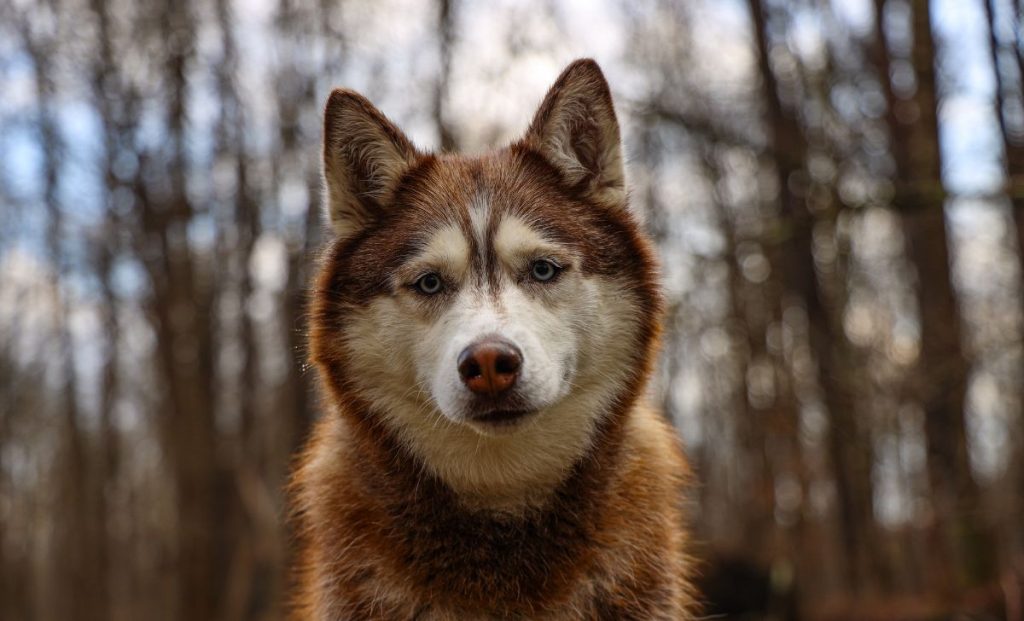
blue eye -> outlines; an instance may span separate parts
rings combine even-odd
[[[421,293],[428,295],[433,295],[439,292],[442,288],[442,282],[439,276],[434,273],[429,273],[422,276],[416,281],[415,286]]]
[[[551,261],[542,259],[533,262],[531,269],[531,277],[538,282],[546,282],[551,280],[557,275],[561,268]]]

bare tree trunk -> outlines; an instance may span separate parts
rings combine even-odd
[[[951,261],[944,209],[945,191],[943,183],[937,117],[938,103],[935,74],[936,52],[932,33],[930,3],[924,0],[911,1],[913,46],[910,59],[916,74],[917,88],[911,99],[898,99],[889,80],[890,61],[882,22],[886,0],[876,0],[876,36],[879,47],[878,73],[888,100],[888,121],[897,177],[894,204],[900,213],[912,263],[917,271],[918,302],[921,327],[921,344],[918,367],[918,394],[925,416],[925,439],[927,450],[927,470],[935,517],[931,548],[934,589],[951,597],[961,580],[971,585],[984,583],[993,577],[992,552],[987,530],[978,513],[982,494],[973,478],[968,457],[964,407],[970,366],[962,344],[960,311],[951,276]],[[963,568],[958,577],[955,567]]]
[[[761,78],[763,99],[766,105],[770,144],[775,155],[775,166],[785,227],[790,235],[781,249],[778,265],[782,272],[786,292],[802,304],[807,314],[810,346],[817,364],[821,390],[829,416],[828,441],[838,500],[838,518],[844,556],[843,579],[855,593],[871,581],[864,569],[873,547],[863,545],[873,538],[867,530],[873,521],[870,475],[870,443],[861,438],[843,370],[835,361],[843,358],[836,353],[844,348],[845,336],[829,313],[818,275],[815,271],[812,239],[814,219],[800,191],[799,178],[806,175],[807,144],[797,118],[784,107],[780,92],[780,86],[771,63],[768,38],[768,15],[761,0],[748,0],[757,46],[757,64]]]
[[[55,303],[52,320],[56,350],[55,358],[58,372],[62,442],[57,479],[59,483],[55,511],[58,557],[53,561],[62,582],[61,594],[48,603],[57,615],[73,616],[90,621],[101,619],[100,594],[104,585],[99,582],[93,569],[106,542],[99,539],[95,514],[91,509],[94,480],[91,474],[90,446],[80,427],[74,349],[70,325],[71,308],[66,289],[66,272],[64,248],[64,220],[58,194],[64,149],[52,107],[56,89],[53,80],[53,55],[56,51],[56,40],[50,36],[33,34],[26,27],[23,40],[33,60],[38,108],[38,127],[43,154],[43,201],[47,214],[46,244],[54,280]]]
[[[184,620],[216,618],[219,597],[223,584],[226,551],[223,545],[223,476],[220,465],[214,407],[213,388],[216,374],[213,335],[214,286],[209,274],[195,268],[187,228],[194,212],[186,190],[187,158],[185,151],[186,109],[189,64],[193,56],[194,30],[189,1],[166,0],[161,22],[170,45],[163,71],[169,144],[165,167],[160,163],[169,188],[166,198],[154,196],[142,186],[140,199],[145,235],[142,249],[153,290],[149,306],[156,334],[159,366],[167,405],[161,416],[161,437],[175,477],[177,540],[177,617]]]
[[[450,68],[453,50],[455,23],[455,5],[457,0],[438,0],[438,34],[440,65],[440,69],[434,90],[433,103],[433,114],[440,138],[440,149],[444,152],[453,151],[457,146],[456,137],[445,113],[445,101],[450,80]]]
[[[997,30],[997,10],[994,0],[985,0],[991,60],[996,84],[994,101],[995,111],[1003,146],[1007,190],[1015,226],[1019,269],[1024,275],[1024,126],[1009,127],[1006,111],[1007,99],[1011,94],[1024,103],[1024,73],[1017,73],[1017,91],[1012,93],[1010,75],[1005,75],[1000,59],[1005,46],[1000,42]],[[1013,475],[1019,492],[1011,495],[1011,514],[1005,522],[1010,525],[1006,532],[1014,551],[1019,551],[1024,545],[1024,533],[1014,526],[1024,518],[1024,408],[1018,413],[1019,421],[1016,440],[1017,449],[1014,453]],[[1017,46],[1012,46],[1009,51],[1016,60],[1016,68],[1018,72],[1024,71],[1024,62]],[[1014,17],[1017,22],[1014,32],[1019,32],[1021,16],[1014,10]],[[1024,313],[1024,284],[1020,284],[1021,309]],[[1024,407],[1024,389],[1017,396]],[[1024,333],[1018,335],[1018,344],[1024,344]]]
[[[773,319],[773,312],[779,305],[777,266],[771,266],[768,281],[755,286],[748,283],[743,276],[736,234],[736,224],[728,206],[717,195],[714,199],[715,222],[725,241],[723,252],[728,272],[729,315],[725,321],[736,341],[736,369],[737,382],[728,398],[728,409],[735,418],[741,459],[737,460],[744,474],[746,503],[751,508],[742,515],[742,549],[762,567],[769,567],[779,548],[775,519],[775,489],[776,467],[769,455],[769,435],[772,425],[761,422],[796,418],[794,398],[784,386],[776,386],[775,397],[770,406],[757,408],[750,404],[748,379],[754,357],[764,361],[773,359],[767,347],[769,325]],[[701,148],[705,174],[714,186],[718,185],[724,175],[714,153],[715,146]],[[722,417],[723,412],[714,412],[711,416]]]
[[[96,273],[101,287],[103,300],[101,318],[103,327],[104,359],[101,374],[100,401],[100,430],[96,455],[95,520],[100,529],[96,534],[100,554],[93,569],[96,579],[99,618],[108,619],[112,616],[112,558],[116,551],[109,524],[111,514],[110,497],[117,478],[119,462],[118,437],[113,418],[118,399],[120,328],[118,317],[118,302],[113,283],[113,264],[118,252],[118,232],[121,226],[120,216],[110,197],[118,185],[114,163],[119,151],[119,124],[112,106],[114,100],[121,98],[126,106],[128,98],[117,86],[109,11],[106,0],[91,0],[90,8],[96,21],[98,46],[92,68],[92,95],[99,113],[103,131],[104,154],[103,159],[105,201],[105,225],[93,251]]]
[[[234,212],[230,215],[234,234],[231,248],[219,248],[218,252],[231,267],[217,278],[223,288],[229,282],[235,284],[239,302],[237,344],[243,361],[237,383],[239,391],[237,441],[230,456],[230,474],[226,472],[224,496],[227,505],[224,520],[228,525],[225,535],[227,583],[224,595],[221,618],[228,620],[248,618],[257,606],[259,594],[254,591],[267,583],[268,561],[263,551],[269,547],[262,543],[270,537],[263,530],[266,520],[250,500],[259,493],[258,484],[265,476],[266,448],[257,429],[261,398],[256,331],[253,323],[252,310],[254,289],[251,262],[255,245],[261,233],[259,206],[251,178],[249,154],[245,139],[245,107],[236,83],[238,56],[232,9],[228,0],[215,0],[216,19],[221,35],[223,55],[217,70],[218,88],[221,107],[215,156],[221,161],[232,162],[234,170]]]
[[[25,526],[32,519],[18,502],[23,498],[15,495],[16,485],[9,467],[11,460],[7,458],[8,449],[14,445],[13,431],[20,419],[44,412],[39,402],[42,396],[38,382],[23,381],[34,376],[33,369],[19,371],[16,357],[15,336],[21,323],[15,320],[0,338],[0,498],[5,499],[7,506],[0,521],[0,619],[33,619],[32,596],[34,590],[31,552],[18,543],[24,543],[26,533]],[[21,300],[14,300],[15,316],[23,316]],[[6,294],[4,283],[0,283],[0,293]]]

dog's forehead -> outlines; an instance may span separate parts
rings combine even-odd
[[[490,257],[509,259],[524,247],[536,247],[552,241],[545,238],[545,223],[558,218],[558,200],[544,184],[520,175],[509,169],[506,162],[490,160],[439,159],[427,174],[415,181],[422,188],[412,192],[411,211],[420,211],[419,226],[423,255],[436,256],[446,253],[455,257],[466,254],[466,260],[479,259],[482,264]]]
[[[564,259],[575,258],[583,275],[636,276],[644,270],[627,217],[581,199],[572,188],[567,188],[550,166],[532,155],[508,150],[473,158],[456,155],[431,156],[407,177],[397,195],[395,208],[373,235],[379,243],[367,245],[362,251],[373,266],[372,276],[387,281],[386,272],[394,273],[402,264],[421,263],[418,267],[445,266],[470,268],[477,278],[493,282],[504,268],[521,269],[526,261],[547,256]]]
[[[546,238],[541,227],[514,211],[491,208],[493,203],[486,192],[480,192],[471,199],[462,213],[463,217],[443,221],[432,227],[424,239],[416,260],[432,263],[446,264],[461,269],[469,267],[475,270],[486,269],[495,259],[504,264],[516,263],[524,253],[535,252],[556,246],[554,242]]]

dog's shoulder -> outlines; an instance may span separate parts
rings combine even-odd
[[[640,404],[634,410],[625,425],[621,458],[618,462],[610,488],[602,540],[597,542],[601,548],[599,578],[593,582],[591,599],[595,614],[601,618],[639,618],[676,619],[685,618],[693,604],[688,578],[690,567],[686,553],[686,536],[682,499],[690,474],[677,433],[660,412],[646,404]]]
[[[661,412],[644,401],[637,404],[627,422],[625,430],[625,441],[626,453],[622,473],[623,477],[639,476],[644,479],[662,482],[669,486],[677,487],[685,484],[690,475],[690,469],[684,455],[682,444],[678,433]]]

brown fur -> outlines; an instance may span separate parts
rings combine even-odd
[[[614,118],[606,84],[593,61],[578,61],[555,84],[523,142],[480,158],[414,153],[399,131],[359,96],[345,92],[331,100],[368,108],[379,129],[366,132],[397,144],[402,166],[394,187],[371,193],[377,209],[368,216],[363,205],[348,200],[343,209],[359,211],[360,226],[345,230],[327,247],[314,291],[310,331],[311,356],[321,378],[328,407],[298,463],[292,486],[300,543],[294,617],[298,619],[682,619],[692,613],[681,506],[686,466],[674,432],[659,416],[643,406],[640,399],[656,355],[661,305],[652,250],[616,193],[615,171],[602,170],[601,133]],[[521,215],[582,256],[581,272],[617,279],[638,302],[634,357],[621,361],[631,371],[600,421],[588,450],[540,500],[511,508],[480,505],[454,491],[410,450],[352,382],[361,369],[349,368],[341,333],[347,315],[377,297],[397,294],[390,275],[425,242],[424,236],[439,222],[453,222],[468,230],[473,195],[483,192],[490,198],[490,223],[510,214]],[[552,154],[542,125],[563,123],[573,144],[568,164]],[[598,102],[595,108],[570,109],[571,117],[559,120],[558,98],[574,99],[573,89]],[[349,158],[375,157],[373,152],[355,145],[345,152]],[[349,170],[380,168],[375,161],[356,161]],[[325,162],[338,153],[327,135]]]

